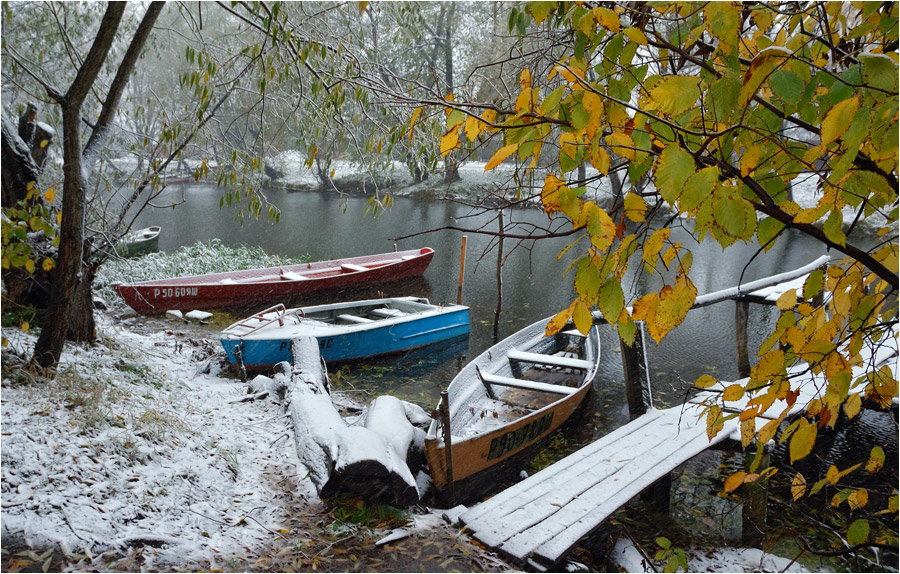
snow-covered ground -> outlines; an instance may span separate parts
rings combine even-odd
[[[151,545],[153,552],[143,552],[143,568],[154,570],[172,567],[206,570],[217,568],[224,559],[258,549],[277,535],[284,518],[282,499],[289,493],[315,499],[315,490],[298,467],[288,420],[280,406],[267,401],[241,402],[248,388],[235,379],[197,373],[199,362],[211,354],[210,342],[182,338],[170,330],[143,335],[117,326],[100,314],[101,342],[92,348],[67,345],[58,379],[49,383],[7,378],[13,353],[30,352],[34,338],[14,329],[3,330],[10,343],[5,353],[2,398],[2,534],[5,545],[15,540],[35,549],[57,547],[82,569],[117,568],[106,559],[128,560],[130,549]]]

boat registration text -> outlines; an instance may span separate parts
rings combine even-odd
[[[521,447],[522,446],[535,440],[550,428],[553,416],[551,411],[540,418],[529,423],[514,431],[511,431],[493,439],[491,443],[487,459],[489,460],[495,459]]]
[[[153,291],[153,296],[157,298],[175,298],[182,297],[197,296],[198,292],[198,287],[189,288],[191,287],[179,287],[177,288],[155,288]]]

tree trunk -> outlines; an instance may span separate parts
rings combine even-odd
[[[59,252],[49,304],[40,336],[35,346],[33,362],[41,368],[54,368],[62,352],[68,330],[69,312],[73,308],[77,293],[85,287],[80,284],[86,278],[82,270],[83,254],[85,189],[82,174],[80,131],[80,106],[63,106],[64,146],[64,185],[62,219]]]
[[[62,216],[59,252],[50,300],[40,337],[35,346],[32,363],[41,368],[55,368],[61,355],[68,331],[71,309],[75,307],[79,289],[91,290],[88,274],[83,273],[85,201],[85,184],[83,176],[81,137],[81,108],[98,75],[109,52],[125,9],[125,2],[110,2],[107,7],[94,41],[66,94],[52,94],[62,107],[63,127],[63,166],[64,178]]]

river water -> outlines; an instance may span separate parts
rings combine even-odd
[[[409,295],[428,297],[432,302],[453,303],[457,299],[462,231],[440,229],[448,225],[497,232],[498,224],[493,217],[459,203],[434,199],[396,198],[391,210],[374,217],[364,215],[368,198],[312,192],[268,191],[268,197],[282,212],[279,225],[245,218],[243,225],[234,218],[234,209],[219,207],[222,190],[210,185],[191,185],[166,192],[174,202],[184,196],[188,201],[174,209],[154,210],[141,215],[134,228],[161,225],[160,249],[165,251],[216,238],[229,245],[246,244],[263,247],[267,252],[291,256],[309,255],[314,260],[339,258],[429,246],[436,250],[434,260],[422,278],[356,292],[354,298]],[[497,341],[568,306],[574,296],[571,274],[563,276],[580,251],[580,244],[560,255],[575,237],[560,237],[531,243],[505,239],[502,269],[502,312],[497,316],[497,243],[495,237],[469,231],[462,303],[471,307],[471,334],[466,338],[391,357],[346,366],[331,377],[367,395],[393,394],[431,410],[460,367]],[[727,302],[696,310],[658,345],[646,336],[655,406],[664,407],[680,404],[686,390],[700,374],[710,373],[725,381],[737,378],[734,303]],[[700,295],[806,265],[825,252],[822,244],[798,233],[785,232],[768,252],[760,254],[757,244],[737,244],[724,250],[713,240],[697,243],[687,229],[675,226],[670,237],[694,252],[692,278]],[[593,437],[604,434],[628,421],[620,354],[615,333],[607,327],[602,330],[603,360],[595,384]],[[771,307],[751,306],[748,334],[751,358],[778,318],[778,311]],[[513,233],[550,225],[547,216],[537,208],[505,210],[505,220],[519,224]],[[623,284],[627,300],[661,286],[661,280],[631,269]],[[694,535],[735,535],[735,512],[718,508],[724,518],[705,530],[702,521],[693,520]],[[681,480],[717,472],[714,468],[739,464],[716,454],[703,471],[686,464]],[[882,420],[873,423],[888,443],[896,433],[896,424]],[[693,492],[682,494],[681,512],[699,509]],[[396,238],[429,230],[438,230],[401,241]],[[896,459],[896,450],[888,453],[888,460]],[[673,514],[679,512],[676,493]],[[722,487],[714,481],[711,490]]]
[[[384,294],[425,296],[438,303],[455,303],[458,286],[462,232],[443,230],[396,242],[394,238],[451,225],[494,232],[499,228],[491,215],[480,214],[458,203],[433,199],[396,198],[393,208],[374,217],[364,215],[367,198],[357,197],[337,198],[333,193],[269,191],[270,200],[282,210],[280,224],[246,218],[242,224],[234,218],[234,209],[218,207],[222,191],[214,186],[192,184],[183,191],[190,200],[174,209],[156,210],[143,214],[134,227],[161,225],[160,250],[171,251],[185,245],[218,237],[224,244],[254,244],[272,253],[320,260],[368,254],[430,246],[437,252],[422,280],[382,286],[354,297]],[[497,260],[496,237],[468,232],[463,303],[471,307],[471,335],[467,340],[407,357],[396,357],[377,363],[394,367],[427,359],[432,368],[418,369],[414,375],[422,383],[416,393],[435,399],[457,370],[458,358],[473,357],[494,343],[531,323],[564,309],[573,300],[572,271],[564,277],[567,267],[577,258],[580,244],[558,259],[560,252],[574,240],[571,236],[524,243],[506,238],[502,270],[502,310],[495,326],[497,302]],[[658,346],[649,341],[649,360],[656,399],[670,405],[679,398],[684,384],[707,372],[726,379],[736,376],[736,354],[734,342],[734,304],[725,303],[695,311]],[[713,240],[698,245],[685,229],[675,228],[671,236],[694,252],[692,279],[702,294],[804,265],[824,253],[821,244],[798,234],[785,234],[770,251],[748,264],[759,249],[754,245],[735,245],[723,251]],[[530,226],[548,226],[548,217],[539,209],[506,210],[505,221],[520,223],[515,233],[522,233]],[[753,308],[750,326],[750,349],[756,349],[775,317],[770,309]],[[624,284],[630,295],[661,286],[660,280],[630,271]],[[618,346],[611,331],[604,347],[612,363],[607,369],[614,372],[619,364]],[[398,377],[383,372],[384,386],[393,387]],[[170,191],[170,198],[180,197],[181,189]]]

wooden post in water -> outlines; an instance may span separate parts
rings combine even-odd
[[[445,448],[445,456],[446,478],[448,486],[448,503],[451,508],[454,504],[455,499],[454,492],[454,483],[452,457],[452,437],[450,425],[449,404],[449,395],[447,390],[441,391],[440,412],[442,430]]]
[[[463,234],[462,238],[460,262],[460,266],[457,301],[457,304],[462,304],[462,299],[464,279],[465,268],[466,250],[467,236]]]
[[[504,227],[504,219],[502,208],[499,213],[499,225],[498,250],[496,276],[497,282],[497,303],[495,311],[495,315],[493,335],[494,344],[499,341],[499,324],[502,308],[502,265],[504,245],[504,239],[503,235]]]
[[[652,396],[647,368],[643,331],[643,322],[638,321],[634,344],[630,346],[620,339],[620,346],[624,372],[626,395],[628,404],[630,420],[634,420],[647,412],[648,408],[652,406]]]
[[[735,342],[736,346],[739,378],[750,376],[750,364],[748,348],[748,328],[749,302],[745,300],[736,300],[735,319]]]
[[[765,542],[767,514],[768,484],[768,479],[763,479],[743,484],[741,488],[743,500],[742,515],[742,542],[747,546],[762,549]],[[746,472],[751,472],[751,466],[756,454],[756,448],[752,446],[744,450]],[[756,472],[769,466],[769,453],[767,447],[762,447],[765,449],[755,470]]]
[[[629,346],[620,339],[625,384],[630,420],[634,420],[645,414],[653,405],[649,376],[646,360],[646,351],[643,333],[643,322],[637,322],[637,328],[633,345]],[[641,493],[641,499],[651,501],[654,508],[661,512],[668,512],[670,507],[671,473],[668,473]]]

